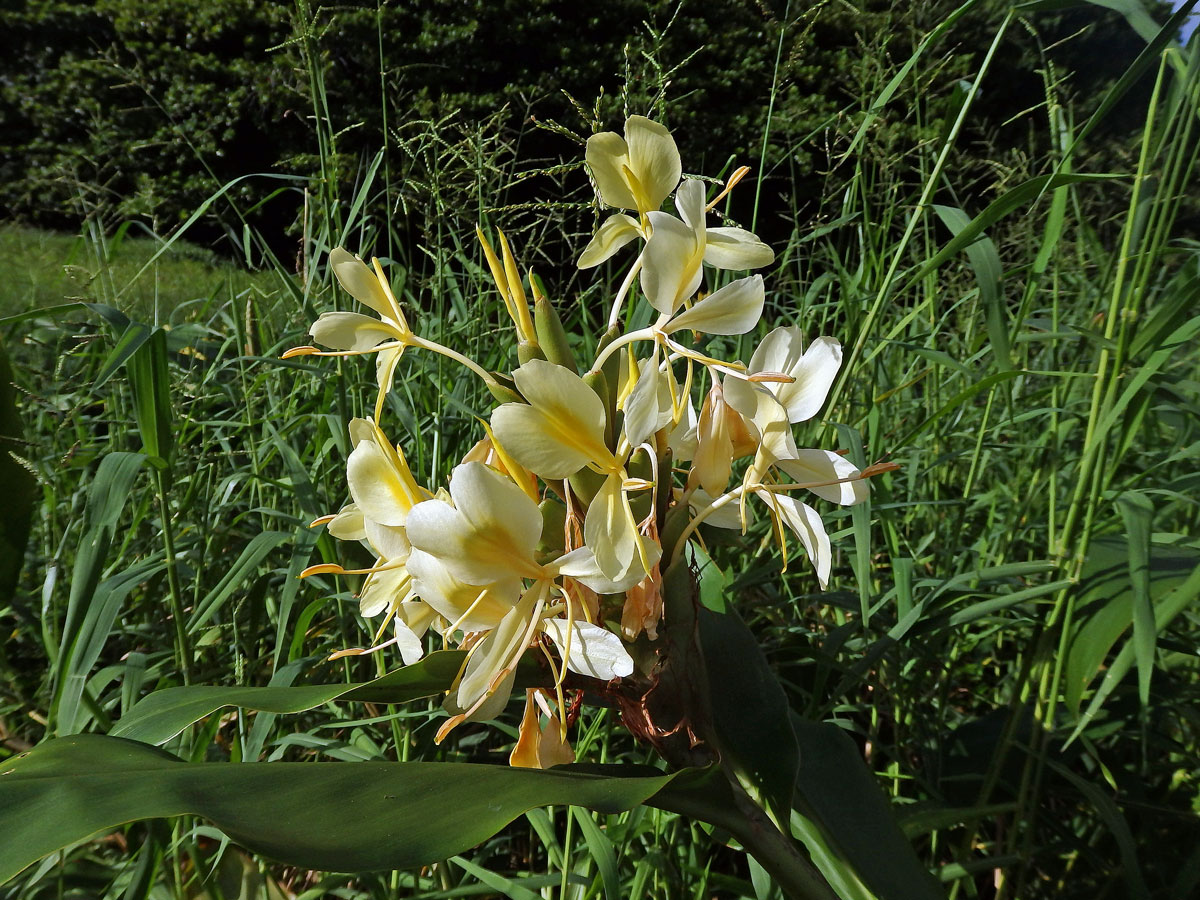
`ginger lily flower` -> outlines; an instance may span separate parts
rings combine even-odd
[[[704,184],[690,179],[680,187],[676,195],[676,206],[680,218],[661,212],[650,213],[649,218],[653,231],[647,242],[641,274],[641,286],[648,301],[661,313],[673,314],[700,286],[703,262],[720,269],[753,269],[767,265],[774,260],[774,252],[750,232],[735,228],[706,228]]]
[[[674,139],[663,125],[637,115],[627,118],[623,137],[613,132],[594,133],[587,141],[585,157],[603,201],[609,206],[635,210],[641,215],[658,209],[678,184],[682,173],[681,161]]]
[[[492,413],[492,429],[498,442],[518,463],[546,480],[568,479],[586,467],[606,477],[590,503],[584,522],[584,541],[607,578],[623,581],[638,571],[644,577],[653,563],[648,543],[641,538],[628,500],[625,461],[630,447],[617,454],[605,445],[606,411],[603,402],[581,377],[548,361],[533,359],[513,372],[514,383],[528,402],[503,404]]]
[[[494,377],[468,357],[438,343],[421,338],[412,331],[392,291],[378,259],[372,259],[373,272],[359,259],[342,248],[335,248],[330,254],[330,261],[340,285],[357,300],[380,314],[380,319],[358,313],[341,311],[322,313],[308,331],[316,342],[332,349],[326,352],[312,346],[297,347],[284,352],[283,359],[299,356],[346,356],[378,353],[377,370],[379,393],[375,409],[376,418],[381,417],[384,400],[390,389],[395,369],[406,347],[418,347],[438,353],[463,365],[481,378],[490,389],[500,387]]]
[[[406,530],[414,548],[408,563],[418,593],[446,618],[456,615],[463,627],[487,631],[483,638],[473,645],[456,692],[456,706],[462,711],[448,722],[448,728],[490,706],[496,695],[511,690],[511,675],[523,652],[543,630],[561,647],[565,666],[586,675],[608,679],[632,673],[632,661],[616,636],[588,622],[561,622],[550,617],[558,612],[549,606],[558,576],[567,576],[601,593],[621,593],[641,579],[642,573],[616,581],[603,575],[591,550],[583,546],[544,564],[536,558],[543,520],[536,503],[513,481],[479,462],[457,465],[450,479],[450,502],[436,497],[415,506],[407,516]],[[461,586],[455,593],[446,587],[456,583]],[[477,586],[475,599],[469,586]]]
[[[842,362],[842,350],[839,341],[829,337],[817,337],[805,350],[799,328],[781,326],[770,332],[755,350],[747,370],[748,374],[777,373],[786,376],[786,380],[740,385],[731,390],[731,402],[745,413],[751,404],[746,393],[753,389],[770,391],[786,410],[792,424],[806,421],[816,415],[825,401]]]

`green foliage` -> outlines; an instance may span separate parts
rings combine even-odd
[[[845,375],[826,413],[842,447],[861,464],[889,457],[903,465],[831,531],[841,552],[826,594],[801,567],[782,563],[753,530],[746,538],[708,535],[711,554],[732,577],[707,607],[736,606],[797,714],[797,803],[808,823],[792,821],[816,865],[852,897],[915,877],[890,829],[873,831],[857,819],[882,783],[924,866],[956,896],[1090,898],[1136,890],[1155,899],[1191,896],[1200,884],[1196,581],[1199,255],[1187,227],[1188,193],[1195,193],[1197,54],[1170,50],[1156,89],[1154,69],[1116,106],[1069,57],[1086,40],[1041,51],[1078,22],[1123,66],[1145,43],[1091,10],[1009,24],[986,68],[997,19],[980,3],[930,45],[884,103],[881,92],[939,20],[917,6],[872,20],[837,3],[788,26],[779,74],[772,67],[778,33],[765,18],[770,67],[732,40],[715,80],[745,78],[738,147],[766,144],[774,182],[763,189],[785,195],[773,314],[810,334],[838,334],[846,346]],[[24,442],[16,449],[37,479],[36,515],[27,560],[13,596],[0,595],[0,754],[37,747],[33,760],[55,753],[54,733],[183,728],[157,766],[301,765],[327,779],[352,769],[349,791],[370,789],[352,761],[501,761],[510,744],[495,731],[465,726],[437,748],[437,705],[361,696],[362,703],[324,704],[373,682],[396,661],[379,657],[321,660],[373,637],[354,612],[355,579],[295,578],[308,564],[364,562],[305,526],[340,505],[346,421],[357,413],[354,383],[373,384],[373,371],[348,361],[344,392],[332,366],[281,360],[313,312],[346,301],[331,291],[322,260],[335,243],[386,251],[391,280],[419,332],[467,348],[487,365],[500,365],[495,294],[468,239],[478,218],[520,221],[522,197],[589,196],[578,172],[512,185],[510,208],[490,208],[516,171],[551,155],[550,134],[452,122],[441,97],[472,97],[470,60],[486,56],[492,77],[529,62],[528,80],[505,81],[550,92],[567,81],[539,81],[532,57],[488,57],[481,45],[497,30],[463,31],[455,4],[426,5],[441,31],[384,29],[388,98],[410,97],[431,119],[386,106],[391,143],[374,169],[383,111],[353,113],[381,95],[368,47],[376,47],[375,9],[322,13],[309,46],[327,91],[304,101],[332,115],[312,125],[333,141],[311,156],[334,181],[314,182],[297,278],[288,264],[252,280],[174,253],[178,244],[130,286],[147,253],[129,266],[100,230],[78,240],[89,300],[122,308],[147,334],[163,324],[172,424],[171,490],[163,492],[145,463],[126,475],[128,494],[113,498],[114,466],[143,447],[130,373],[119,348],[126,330],[89,307],[49,310],[5,325]],[[231,868],[298,893],[405,896],[557,890],[566,895],[768,897],[769,879],[729,848],[731,831],[696,821],[728,799],[718,792],[662,792],[657,808],[596,817],[534,809],[471,853],[424,870],[352,877],[297,872],[219,847],[207,824],[131,825],[115,840],[81,841],[16,877],[11,895],[213,890],[205,873]],[[417,448],[413,467],[434,483],[463,452],[490,400],[455,371],[414,353],[391,403]],[[660,38],[634,24],[627,93],[636,109],[652,109],[660,74],[683,61],[709,21],[653,19]],[[596,316],[553,243],[586,226],[569,209],[544,232],[529,230],[515,249],[523,263],[537,263],[566,320]],[[84,291],[57,282],[56,253],[26,231],[6,253],[4,286],[37,280],[40,306]],[[646,761],[609,711],[584,708],[580,755],[614,764]],[[855,153],[840,162],[836,192],[806,181],[873,113]],[[839,18],[894,23],[859,48],[823,34]],[[563,30],[545,18],[536,39],[588,33],[592,51],[566,64],[600,68],[597,32]],[[686,146],[724,147],[686,124],[688,103],[668,108]],[[681,86],[703,85],[704,52],[672,74],[669,100]],[[762,70],[777,82],[772,128],[754,80]],[[606,93],[606,126],[619,119],[620,79]],[[489,88],[524,116],[520,90]],[[1104,120],[1076,146],[1091,110],[1106,109]],[[765,766],[763,747],[737,747],[750,766]],[[405,66],[411,43],[425,42],[421,65]],[[299,41],[266,58],[304,59]],[[856,881],[872,850],[888,859]],[[815,151],[805,130],[828,121]],[[443,85],[421,91],[416,79],[436,74]],[[1122,128],[1135,124],[1138,141],[1122,142]]]

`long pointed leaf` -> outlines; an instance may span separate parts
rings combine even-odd
[[[286,687],[229,687],[197,685],[160,690],[142,699],[111,731],[112,736],[131,739],[151,744],[162,744],[193,723],[223,708],[233,706],[275,713],[295,713],[315,708],[336,699],[390,703],[398,703],[433,695],[447,689],[460,670],[465,653],[449,650],[432,653],[414,665],[406,666],[370,682],[329,685],[306,685]]]
[[[528,809],[548,805],[577,805],[616,815],[646,801],[677,777],[641,767],[611,766],[574,770],[569,766],[543,771],[467,763],[185,763],[170,754],[138,742],[98,735],[79,735],[50,741],[0,767],[0,884],[42,857],[94,834],[136,820],[191,814],[205,818],[246,848],[285,863],[306,868],[345,872],[410,868],[450,857],[486,840]]]

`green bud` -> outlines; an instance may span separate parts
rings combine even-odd
[[[557,499],[547,498],[539,503],[538,507],[542,517],[543,524],[540,541],[538,547],[538,551],[554,557],[560,556],[564,550],[566,506]]]
[[[525,403],[524,399],[516,389],[514,383],[510,377],[497,372],[492,372],[493,382],[488,384],[489,391],[496,400],[502,403],[513,402]]]
[[[547,358],[541,347],[537,342],[529,341],[519,341],[517,350],[519,362],[523,365],[533,359],[545,360]]]
[[[578,370],[576,362],[570,348],[568,338],[560,319],[544,292],[540,281],[531,271],[531,281],[535,298],[534,311],[534,321],[537,338],[546,355],[545,358],[577,374]]]
[[[615,449],[616,444],[614,434],[614,419],[616,418],[615,393],[610,387],[610,383],[602,370],[597,372],[591,372],[584,375],[583,380],[597,395],[604,403],[606,415],[605,444],[611,449]]]

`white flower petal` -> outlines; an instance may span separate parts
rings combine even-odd
[[[670,389],[666,382],[666,375],[659,370],[657,352],[651,358],[640,362],[639,376],[634,388],[624,403],[624,430],[629,444],[635,448],[669,422],[671,413],[670,402]]]
[[[702,524],[725,529],[741,530],[741,524],[740,505],[736,502],[727,502],[726,504],[714,512],[707,515]],[[702,488],[696,488],[692,493],[689,499],[689,505],[697,514],[712,505],[714,498],[709,496]]]
[[[542,625],[545,632],[558,647],[567,667],[577,673],[604,681],[608,681],[632,674],[634,666],[633,661],[618,636],[601,627],[587,622],[573,621],[568,629],[568,622],[560,617],[544,620]]]
[[[778,494],[772,496],[772,501],[781,514],[784,522],[800,539],[815,569],[821,589],[827,589],[831,569],[832,557],[830,541],[821,519],[815,510],[803,503],[785,495]]]
[[[628,590],[645,578],[647,573],[643,567],[639,556],[635,553],[629,567],[614,578],[610,578],[602,572],[591,548],[584,546],[570,552],[561,557],[552,565],[559,574],[569,576],[600,594],[617,594]],[[653,567],[661,557],[661,549],[657,542],[640,536],[649,564]]]
[[[828,337],[819,337],[812,342],[799,360],[787,372],[795,378],[794,383],[773,385],[776,394],[788,411],[790,422],[796,423],[808,420],[817,414],[824,403],[842,362],[842,349],[838,340]]]
[[[823,498],[842,505],[853,505],[867,499],[870,487],[865,479],[855,478],[860,471],[846,458],[830,451],[815,449],[798,450],[791,458],[778,459],[778,465],[799,484],[819,484],[808,489]],[[843,478],[850,478],[854,480],[831,484],[823,483]]]
[[[397,647],[400,652],[404,665],[411,665],[419,661],[424,655],[424,647],[420,637],[398,616],[394,619],[395,641]]]

